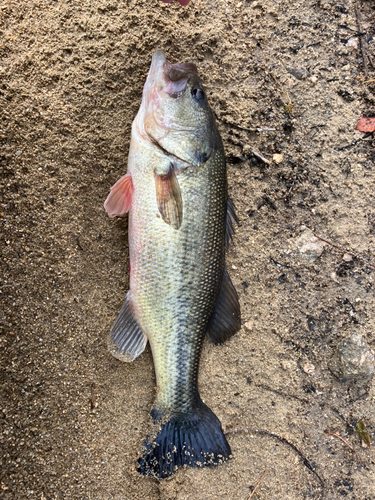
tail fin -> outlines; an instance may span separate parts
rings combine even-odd
[[[141,457],[138,461],[138,471],[143,475],[161,479],[168,477],[175,473],[179,467],[185,465],[191,467],[201,467],[218,465],[231,458],[231,449],[225,437],[219,420],[216,416],[200,399],[198,405],[194,408],[185,413],[172,416],[166,421],[162,423],[156,436],[151,442],[147,438],[144,443],[145,449]],[[160,415],[153,420],[160,421]]]

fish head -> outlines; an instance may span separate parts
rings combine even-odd
[[[182,166],[187,164],[199,167],[209,159],[213,151],[221,147],[221,140],[216,128],[213,115],[208,103],[205,91],[199,79],[196,66],[192,64],[170,64],[162,51],[156,51],[153,56],[150,70],[144,87],[141,107],[136,119],[136,125],[141,135],[158,147],[165,154],[171,155],[180,160]]]

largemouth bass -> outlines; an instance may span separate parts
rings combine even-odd
[[[143,352],[148,339],[151,346],[157,382],[156,400],[151,415],[156,428],[145,441],[142,455],[138,462],[138,470],[144,475],[160,478],[168,477],[183,465],[194,467],[215,465],[229,459],[231,451],[217,417],[201,400],[198,390],[198,364],[205,334],[215,343],[221,343],[240,329],[240,311],[237,294],[225,268],[225,243],[231,239],[236,216],[227,192],[226,165],[222,142],[195,66],[191,64],[170,64],[160,50],[153,54],[151,67],[144,87],[142,103],[133,123],[127,173],[113,186],[104,206],[110,217],[120,216],[129,211],[130,290],[111,331],[109,346],[113,355],[125,361],[131,361]]]

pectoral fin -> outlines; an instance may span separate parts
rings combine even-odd
[[[110,193],[107,198],[104,204],[104,207],[110,218],[113,218],[117,216],[121,216],[128,212],[131,206],[132,201],[132,197],[134,190],[131,174],[129,173],[119,179],[111,188]]]
[[[183,211],[182,201],[180,189],[178,181],[174,171],[172,163],[168,171],[165,175],[160,175],[155,172],[155,182],[157,203],[159,211],[164,221],[175,229],[179,229],[182,223]]]
[[[224,269],[222,280],[219,294],[215,309],[209,321],[207,332],[208,337],[216,344],[222,344],[239,330],[241,326],[241,318],[240,307],[237,293],[229,276],[225,268]]]

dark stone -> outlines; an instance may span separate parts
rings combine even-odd
[[[374,374],[374,356],[368,345],[359,334],[353,333],[352,335],[338,344],[337,349],[330,362],[330,369],[332,372],[340,381],[368,379]]]
[[[302,79],[307,77],[310,76],[310,72],[302,68],[286,68],[288,72],[289,73],[299,80],[303,80]]]

